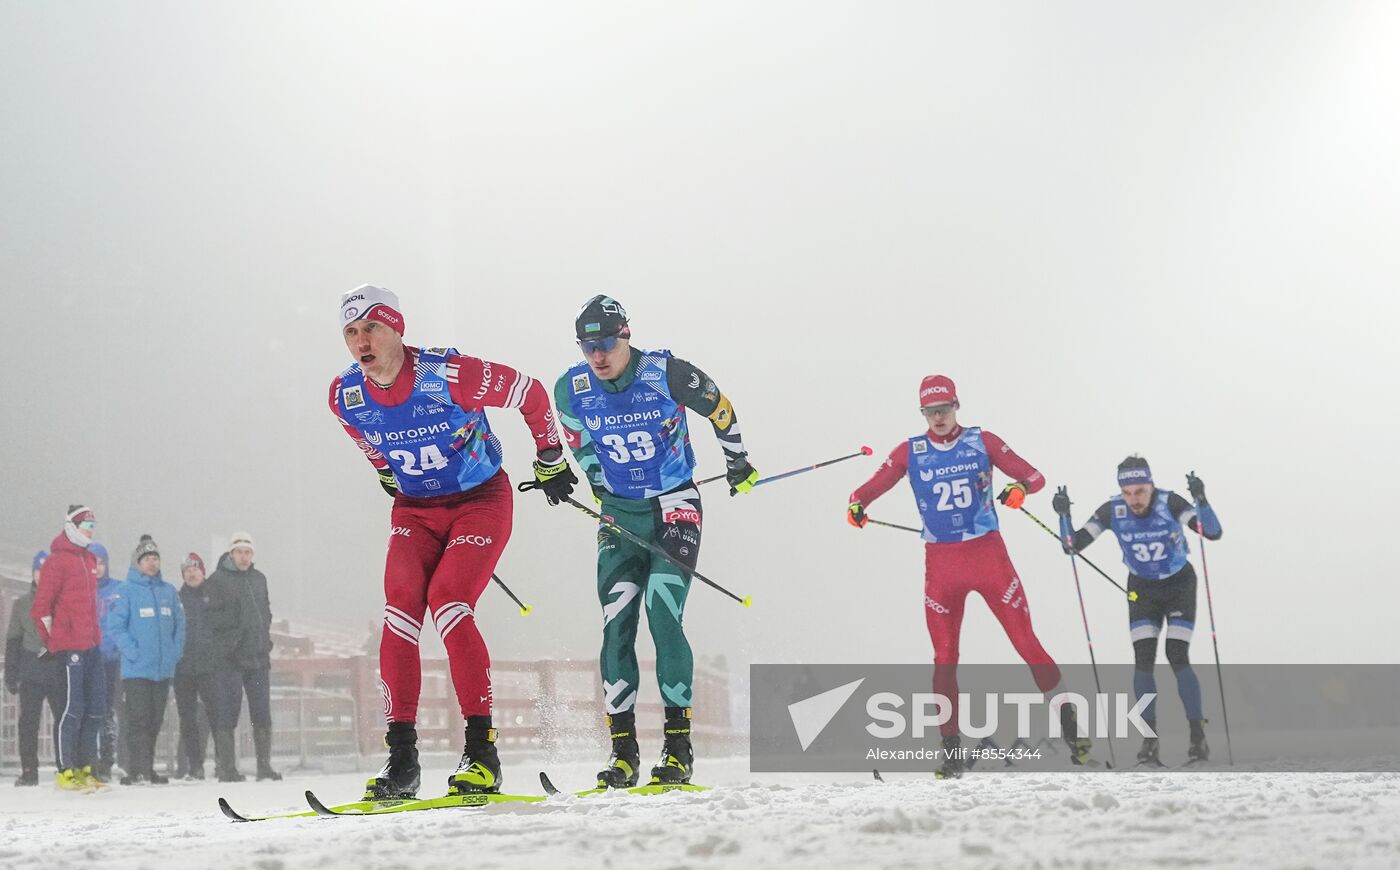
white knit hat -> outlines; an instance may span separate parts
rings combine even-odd
[[[229,547],[230,551],[241,548],[245,548],[251,551],[255,551],[254,543],[252,537],[249,533],[242,531],[234,533],[231,537]]]
[[[399,300],[396,294],[389,290],[368,284],[364,284],[342,295],[339,312],[339,325],[342,330],[351,322],[361,319],[379,320],[402,336],[405,328]]]

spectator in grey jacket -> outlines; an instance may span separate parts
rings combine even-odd
[[[48,556],[47,551],[39,551],[33,558],[31,590],[14,603],[6,639],[4,685],[11,693],[19,696],[18,738],[22,774],[15,780],[15,786],[38,786],[38,735],[44,702],[48,703],[53,723],[54,747],[58,747],[58,730],[64,707],[65,673],[61,659],[45,653],[45,648],[37,629],[29,616],[41,567]]]

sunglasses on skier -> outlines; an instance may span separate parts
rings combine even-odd
[[[950,403],[921,407],[921,412],[924,416],[929,418],[946,416],[955,410],[955,405]]]
[[[600,351],[606,353],[610,352],[615,349],[622,336],[617,335],[596,339],[587,339],[579,340],[578,343],[583,353],[587,356]]]

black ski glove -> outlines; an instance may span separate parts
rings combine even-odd
[[[1188,489],[1194,501],[1198,504],[1206,504],[1205,487],[1203,482],[1193,471],[1188,473],[1186,477],[1187,481]]]
[[[575,484],[579,481],[561,452],[550,451],[541,455],[532,463],[535,479],[529,488],[538,489],[543,491],[550,505],[557,505],[571,496]],[[529,482],[521,484],[519,488],[525,490]]]
[[[1066,486],[1059,486],[1052,499],[1052,508],[1057,514],[1068,516],[1071,511],[1071,502],[1068,495]]]
[[[758,479],[758,473],[745,458],[731,465],[726,471],[726,479],[730,486],[730,497],[740,494],[748,493]]]

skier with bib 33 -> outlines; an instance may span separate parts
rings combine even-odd
[[[695,464],[686,417],[687,408],[708,418],[724,452],[731,495],[748,492],[759,476],[748,460],[732,404],[705,372],[665,350],[647,351],[633,347],[627,313],[615,299],[599,294],[588,301],[575,319],[576,338],[585,358],[558,378],[554,394],[569,447],[599,501],[604,519],[659,547],[676,562],[693,569],[699,557],[703,508],[693,474]],[[598,527],[597,585],[605,623],[600,663],[612,754],[597,780],[598,788],[626,788],[638,785],[641,752],[636,737],[635,707],[640,677],[634,645],[643,607],[657,653],[657,677],[665,710],[664,742],[660,760],[651,771],[651,784],[689,784],[693,770],[692,723],[693,655],[682,625],[691,578],[673,562],[654,556],[604,523]]]

